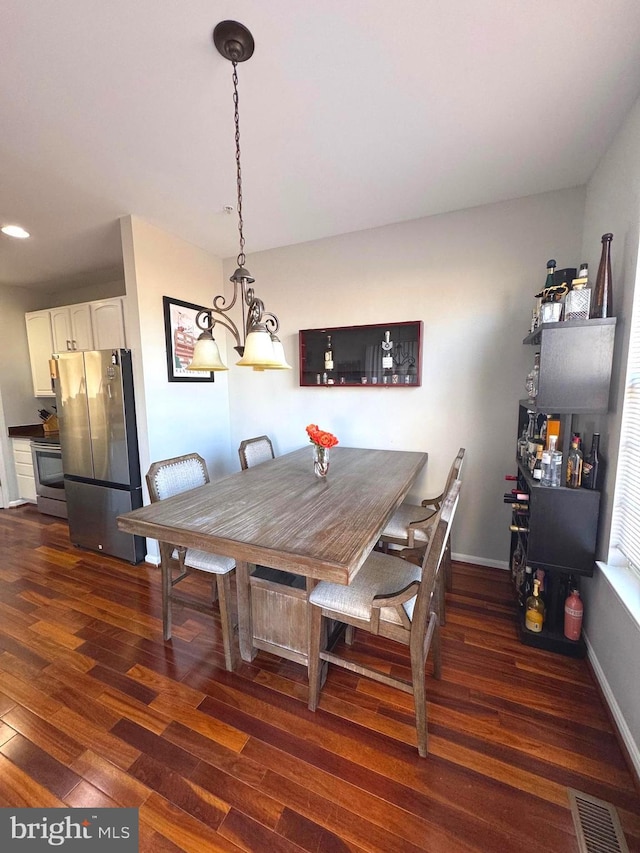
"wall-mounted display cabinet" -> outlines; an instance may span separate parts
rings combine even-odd
[[[421,386],[423,321],[410,321],[397,323],[300,330],[299,335],[300,385],[310,387],[413,387]]]

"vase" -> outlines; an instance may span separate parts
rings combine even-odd
[[[329,448],[317,445],[314,445],[313,449],[314,453],[313,457],[314,461],[314,472],[317,477],[321,478],[325,478],[329,469]]]

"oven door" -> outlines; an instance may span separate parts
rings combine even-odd
[[[31,445],[37,496],[64,501],[66,497],[62,461],[61,449],[60,444],[42,443],[33,440]]]

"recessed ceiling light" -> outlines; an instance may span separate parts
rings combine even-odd
[[[30,237],[30,233],[21,227],[17,225],[5,225],[0,230],[6,235],[14,238],[23,239]]]

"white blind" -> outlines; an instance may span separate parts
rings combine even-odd
[[[637,282],[634,297],[634,303],[631,327],[627,368],[627,375],[618,460],[610,545],[621,552],[635,570],[640,572],[640,286]]]

